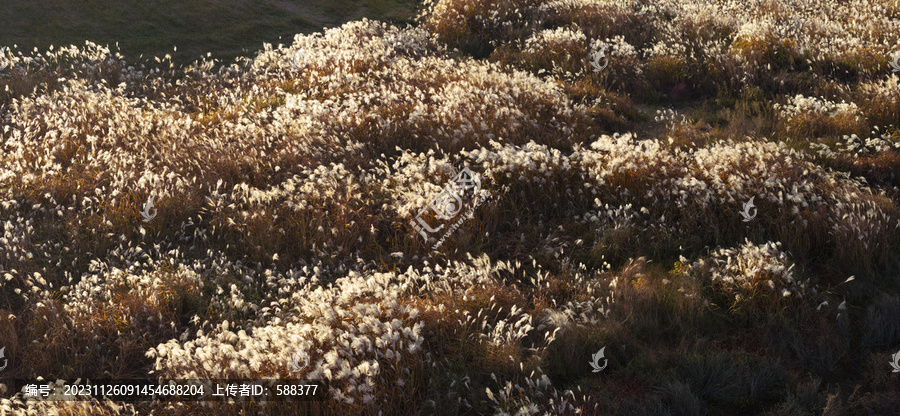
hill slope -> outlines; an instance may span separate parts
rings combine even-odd
[[[218,59],[230,60],[260,48],[263,43],[290,42],[295,33],[311,33],[364,17],[398,22],[411,21],[415,12],[416,2],[401,0],[263,0],[259,1],[237,0],[174,0],[128,1],[90,0],[81,1],[27,0],[9,0],[0,9],[0,45],[9,46],[16,44],[25,51],[35,47],[44,50],[50,46],[81,45],[87,40],[112,47],[118,43],[121,52],[129,57],[172,55],[178,63],[194,60],[210,51]]]
[[[780,1],[745,7],[728,1],[685,2],[487,1],[443,0],[432,4],[416,26],[401,29],[369,20],[353,21],[224,66],[205,59],[189,67],[135,65],[96,45],[26,55],[3,49],[0,74],[3,133],[0,145],[0,330],[9,363],[3,377],[223,378],[230,379],[308,378],[328,381],[324,402],[257,404],[33,402],[20,393],[0,405],[5,411],[190,414],[213,411],[229,414],[421,414],[774,415],[891,414],[900,403],[891,361],[900,345],[900,210],[900,78],[889,63],[900,59],[898,3],[848,2],[842,5]]]

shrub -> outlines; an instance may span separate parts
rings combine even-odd
[[[807,282],[794,277],[793,266],[784,252],[780,250],[780,244],[771,242],[760,245],[756,245],[748,241],[738,249],[720,249],[713,253],[710,260],[701,260],[690,267],[702,278],[709,282],[716,299],[721,299],[733,314],[776,313],[783,307],[792,303],[792,299],[803,299],[812,289]]]
[[[781,129],[788,135],[804,140],[815,140],[824,135],[861,134],[869,129],[857,105],[853,103],[836,103],[814,97],[805,97],[801,95],[797,95],[784,105],[775,104],[774,108],[781,113]]]
[[[875,349],[888,347],[900,342],[900,299],[896,296],[889,296],[883,294],[875,299],[873,303],[867,306],[862,330],[863,334],[863,342],[867,347]]]
[[[680,381],[672,381],[664,384],[658,390],[659,399],[667,413],[672,415],[689,416],[702,416],[707,414],[699,397],[693,393],[691,387],[687,384]]]

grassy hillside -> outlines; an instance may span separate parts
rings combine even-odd
[[[188,66],[134,63],[95,45],[29,53],[0,49],[0,337],[9,364],[0,380],[37,377],[71,382],[79,378],[307,378],[328,381],[325,401],[308,403],[39,402],[19,392],[5,392],[0,409],[15,414],[486,415],[891,415],[900,403],[900,258],[900,2],[769,0],[756,4],[719,0],[604,1],[442,0],[429,4],[415,26],[401,28],[370,20],[354,21],[256,52],[223,67],[205,59]],[[478,181],[454,182],[458,173],[469,172]]]
[[[364,17],[400,23],[413,20],[416,2],[412,0],[151,0],[147,1],[129,0],[119,1],[97,0],[62,1],[56,0],[9,0],[0,5],[0,45],[9,46],[16,44],[25,51],[35,47],[44,50],[50,46],[83,45],[85,40],[112,47],[118,43],[121,53],[129,57],[172,55],[177,62],[196,59],[210,51],[217,58],[226,60],[258,50],[263,43],[291,43],[295,33],[310,33]]]

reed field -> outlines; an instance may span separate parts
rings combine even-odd
[[[438,0],[425,3],[403,23],[362,18],[272,41],[230,59],[209,56],[185,63],[164,54],[149,60],[90,41],[34,48],[3,47],[0,52],[0,342],[9,366],[0,371],[0,415],[719,415],[900,415],[900,34],[900,0],[687,0]],[[39,378],[60,384],[93,379],[305,379],[325,382],[324,399],[308,402],[45,400],[12,390],[8,380]]]

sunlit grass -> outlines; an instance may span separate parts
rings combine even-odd
[[[399,28],[367,20],[287,40],[231,65],[205,58],[185,68],[164,58],[154,65],[136,63],[96,45],[34,52],[3,51],[0,84],[3,117],[0,155],[0,329],[13,377],[317,378],[329,381],[328,399],[320,404],[213,404],[204,412],[287,414],[486,414],[524,410],[529,414],[799,414],[884,413],[900,400],[892,388],[888,356],[900,343],[897,316],[900,143],[897,128],[898,79],[885,64],[897,22],[871,11],[821,4],[835,26],[850,26],[861,13],[873,30],[844,31],[837,39],[860,48],[834,49],[834,26],[793,20],[803,12],[780,0],[728,8],[726,3],[617,3],[442,0],[428,6],[416,27]],[[424,221],[445,226],[425,241],[410,223],[464,166],[480,177],[480,190],[460,198],[463,213],[485,197],[435,251],[432,246],[454,222],[426,211]],[[23,402],[20,395],[0,408],[37,412],[190,414],[200,411],[197,403],[113,405]],[[587,363],[601,347],[608,365],[598,375]],[[590,56],[604,47],[610,64],[595,71]],[[289,366],[295,353],[312,363],[297,375]],[[836,385],[874,392],[866,397],[839,393]],[[157,216],[140,215],[152,196]],[[752,219],[741,215],[751,197],[755,202]]]

